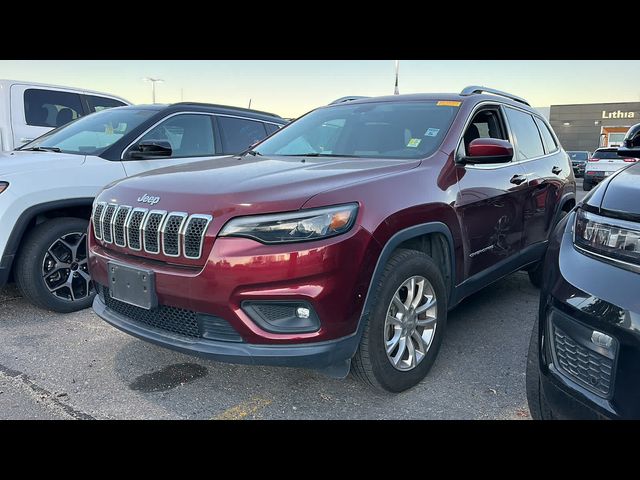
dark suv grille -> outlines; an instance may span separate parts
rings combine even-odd
[[[135,208],[125,205],[108,204],[104,202],[98,202],[95,207],[92,216],[95,239],[99,240],[136,251],[144,251],[151,254],[163,254],[173,257],[178,257],[182,254],[187,259],[199,259],[202,254],[203,245],[207,229],[212,219],[211,215],[195,214],[190,215],[183,212],[169,212],[144,208]]]
[[[128,304],[112,298],[108,288],[101,285],[95,285],[100,297],[107,307],[116,313],[125,317],[131,321],[164,331],[190,338],[203,338],[213,340],[235,342],[242,342],[242,338],[225,319],[180,308],[162,305],[153,310],[148,310]]]
[[[604,396],[610,393],[613,369],[613,361],[608,358],[581,346],[562,330],[554,325],[554,344],[558,367],[560,370],[578,383]]]

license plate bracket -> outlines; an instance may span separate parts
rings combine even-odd
[[[155,286],[155,273],[153,271],[125,265],[114,262],[108,262],[109,284],[109,292],[111,297],[116,300],[141,308],[148,310],[155,309],[158,305],[158,301]]]

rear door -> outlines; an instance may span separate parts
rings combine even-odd
[[[258,141],[264,139],[267,135],[267,130],[264,123],[256,120],[239,117],[218,114],[216,117],[221,139],[221,149],[224,154],[236,154],[245,150]]]
[[[552,227],[564,183],[568,181],[571,174],[571,168],[569,158],[559,146],[551,131],[544,121],[529,112],[512,107],[505,107],[507,119],[515,141],[515,151],[516,161],[522,166],[528,179],[527,194],[524,204],[524,221],[523,248],[546,240]]]
[[[80,94],[76,92],[53,88],[47,88],[15,83],[11,88],[11,119],[14,149],[46,133],[52,129],[65,124],[85,114]]]

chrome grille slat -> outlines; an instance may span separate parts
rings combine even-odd
[[[94,235],[96,239],[101,240],[102,238],[102,225],[101,223],[102,215],[106,206],[106,202],[98,202],[95,207],[92,217],[94,231]]]
[[[184,228],[183,239],[183,254],[186,258],[193,259],[197,259],[201,257],[203,245],[203,239],[209,224],[212,219],[211,215],[193,214],[188,219]]]
[[[133,209],[125,226],[125,229],[127,237],[128,248],[135,251],[140,251],[142,248],[141,238],[142,226],[148,213],[148,209],[139,207]]]
[[[117,209],[113,217],[113,237],[115,245],[122,247],[126,247],[126,243],[125,226],[128,220],[129,215],[133,207],[125,205],[120,205]]]
[[[184,212],[170,212],[167,216],[161,228],[162,244],[162,250],[164,255],[172,257],[179,257],[180,253],[181,237],[183,233],[183,228],[189,215]]]
[[[162,254],[169,257],[182,257],[194,260],[199,259],[202,255],[206,232],[213,218],[211,215],[199,214],[190,215],[185,212],[170,212],[139,207],[134,208],[127,205],[118,205],[114,203],[97,202],[92,213],[92,219],[94,226],[94,237],[106,244],[113,244],[135,251],[142,251],[155,255]]]
[[[143,232],[143,247],[145,252],[153,254],[160,254],[160,228],[167,213],[166,211],[156,210],[151,210],[146,217],[142,230]]]
[[[113,243],[113,235],[112,224],[113,216],[117,207],[116,204],[109,203],[106,208],[101,220],[103,240],[106,243]]]

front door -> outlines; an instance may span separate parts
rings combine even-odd
[[[463,230],[464,254],[466,258],[465,267],[465,279],[505,262],[511,257],[519,253],[523,230],[523,214],[522,207],[526,192],[526,177],[522,168],[517,162],[496,164],[458,164],[457,173],[459,192],[455,205]],[[494,138],[512,141],[509,137],[502,110],[499,106],[488,106],[477,112],[468,126],[456,154],[458,158],[464,157],[468,143],[477,138]]]

